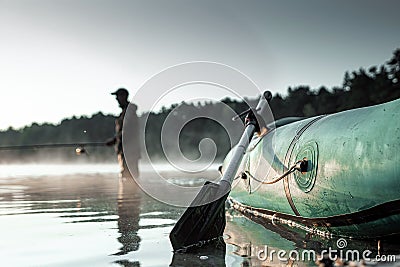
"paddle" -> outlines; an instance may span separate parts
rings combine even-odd
[[[225,217],[225,202],[231,190],[231,185],[254,132],[259,130],[265,123],[257,113],[272,99],[272,94],[267,90],[260,98],[259,102],[256,108],[251,108],[237,117],[247,115],[245,121],[245,129],[240,140],[236,146],[231,159],[221,179],[218,184],[207,182],[205,183],[196,197],[175,225],[170,234],[170,241],[175,252],[179,251],[183,251],[211,240],[215,240],[222,236],[226,224]]]

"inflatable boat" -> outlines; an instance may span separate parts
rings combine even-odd
[[[267,127],[266,133],[259,135],[255,134],[246,151],[232,184],[232,190],[228,200],[239,211],[277,223],[285,223],[323,236],[342,236],[358,238],[381,238],[400,234],[400,99],[388,103],[309,118],[290,118],[277,121],[274,127]],[[221,169],[223,173],[232,157],[234,148],[225,159]]]

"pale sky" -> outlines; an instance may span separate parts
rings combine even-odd
[[[190,61],[210,61],[228,65],[243,72],[261,88],[284,94],[289,86],[308,85],[312,88],[340,86],[345,72],[382,64],[392,56],[392,52],[400,46],[399,18],[400,0],[331,1],[315,0],[292,1],[278,0],[274,1],[164,0],[155,1],[149,0],[135,1],[107,0],[0,0],[0,115],[0,129],[17,128],[36,122],[40,123],[47,122],[57,123],[66,117],[88,115],[98,112],[118,114],[119,108],[114,98],[109,93],[120,87],[126,87],[132,93],[155,74],[170,66]],[[165,98],[170,102],[182,102],[187,96],[177,94],[172,98]],[[212,90],[204,90],[204,97],[223,97],[219,94],[212,96]],[[247,92],[239,92],[245,96]]]

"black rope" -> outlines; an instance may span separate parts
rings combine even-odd
[[[280,176],[276,178],[271,181],[268,182],[262,181],[254,176],[248,171],[246,171],[244,172],[250,176],[250,178],[251,178],[263,184],[273,184],[278,182],[287,176],[292,173],[296,170],[300,170],[299,164],[303,162],[305,159],[297,161],[295,164],[294,164],[284,173]]]

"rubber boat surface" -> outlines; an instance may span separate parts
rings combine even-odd
[[[288,121],[288,123],[272,129],[262,136],[254,136],[242,161],[233,184],[230,200],[240,210],[250,212],[261,217],[284,220],[327,235],[333,235],[364,238],[376,238],[400,234],[400,99],[388,103],[310,118]],[[304,163],[301,170],[297,169],[280,179],[276,179],[302,159]],[[225,159],[222,168],[222,173],[232,155],[232,149]]]

